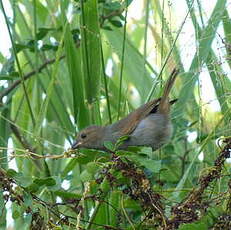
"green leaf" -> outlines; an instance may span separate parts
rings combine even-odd
[[[107,9],[112,11],[117,10],[119,10],[121,8],[121,4],[118,2],[109,2],[111,3],[106,3],[103,5],[104,9]]]
[[[31,194],[27,193],[24,193],[23,196],[24,201],[24,205],[27,207],[31,207],[32,206],[32,202],[33,202]]]
[[[28,49],[32,47],[30,45],[20,44],[15,44],[16,52],[18,53],[23,50],[26,49]]]
[[[93,179],[93,177],[91,173],[90,173],[86,170],[85,170],[80,174],[80,178],[82,182],[87,182]]]
[[[121,27],[124,25],[120,22],[122,21],[116,20],[111,20],[113,19],[109,20],[111,24],[115,26],[116,27]]]
[[[104,145],[108,150],[113,151],[115,150],[115,147],[112,142],[108,141],[106,141],[105,140]]]
[[[226,10],[228,9],[225,9],[223,19],[223,25],[225,37],[225,42],[226,42],[225,46],[227,55],[228,57],[227,56],[227,61],[229,65],[230,70],[231,68],[231,53],[230,49],[231,39],[231,22],[228,11]]]
[[[18,219],[21,215],[21,214],[18,210],[14,210],[12,214],[12,218],[14,219]]]
[[[141,211],[141,208],[139,204],[134,200],[130,199],[126,199],[124,203],[125,208],[132,209],[134,209],[138,211],[138,210]]]
[[[125,0],[127,1],[123,1],[123,5],[124,7],[128,7],[133,1],[134,0]]]
[[[152,156],[153,158],[153,151],[151,147],[142,147],[140,151],[140,153],[144,154],[151,158]]]
[[[104,26],[104,24],[101,28],[105,30],[113,31],[111,30],[113,29],[109,26]]]
[[[71,159],[67,164],[61,174],[62,178],[66,178],[67,174],[75,167],[78,162],[78,159]]]
[[[36,34],[36,38],[37,40],[41,40],[47,35],[49,31],[52,31],[56,29],[52,28],[47,28],[41,27],[39,28],[38,29],[38,33]]]
[[[195,83],[198,78],[199,72],[195,70],[200,69],[208,57],[211,47],[212,42],[214,38],[219,24],[222,19],[223,14],[225,9],[226,0],[218,0],[214,8],[211,16],[208,22],[208,24],[201,33],[199,40],[199,52],[195,54],[191,63],[190,70],[185,76],[183,80],[183,85],[187,85],[187,87],[182,87],[180,94],[181,96],[176,104],[174,114],[180,114],[185,108],[186,103],[190,102],[190,97],[192,96]],[[193,166],[204,146],[202,146],[199,151],[195,154],[193,159],[187,169],[184,175],[179,182],[176,188],[176,192],[173,195],[174,199],[177,199],[181,190]]]
[[[150,67],[152,72],[156,75],[156,73],[148,62],[147,64],[149,68],[144,68],[144,61],[143,57],[137,48],[131,43],[129,39],[127,39],[125,44],[126,50],[124,60],[124,69],[127,74],[125,75],[124,73],[124,80],[135,86],[139,93],[141,100],[141,101],[145,101],[146,96],[147,97],[149,90],[153,84],[153,80],[148,73]],[[113,31],[103,30],[105,31],[103,31],[107,38],[108,43],[112,46],[114,50],[119,57],[120,61],[122,58],[122,51],[123,37],[123,33],[117,28],[113,28]],[[140,76],[145,76],[146,77],[142,77]]]
[[[92,161],[97,158],[103,157],[105,158],[109,156],[110,155],[102,151],[91,149],[81,149],[81,154],[78,156],[77,157],[78,162],[82,164],[85,164],[91,161]]]
[[[79,163],[80,164],[86,164],[93,161],[97,158],[101,158],[102,161],[104,158],[104,161],[108,159],[110,155],[108,153],[101,151],[90,149],[81,149],[81,151],[76,157],[76,158],[70,160],[66,166],[65,167],[62,173],[62,178],[65,178],[70,171]]]
[[[47,85],[46,92],[46,96],[41,105],[39,108],[40,109],[38,114],[36,124],[34,130],[35,128],[35,136],[40,136],[40,132],[42,128],[42,124],[46,116],[48,108],[50,104],[51,98],[53,94],[54,88],[58,70],[59,58],[60,60],[62,49],[64,48],[61,46],[59,46],[58,50],[56,53],[55,61],[53,66],[53,70],[51,74],[51,78],[49,84]],[[61,37],[60,44],[62,44],[63,40],[63,35],[64,37],[66,27],[63,28],[65,28],[63,33]]]
[[[110,223],[114,226],[118,225],[117,224],[117,212],[118,214],[117,210],[120,210],[121,203],[120,200],[121,196],[121,192],[117,190],[113,190],[112,192],[111,190],[109,201],[111,205],[109,207]],[[114,208],[115,206],[116,208],[116,209]]]
[[[22,173],[20,172],[16,172],[16,171],[12,169],[8,169],[7,171],[7,175],[10,177],[11,177],[16,180],[18,184],[24,187],[25,185],[25,187],[29,185],[29,183],[30,185],[32,181],[31,176],[26,176]]]
[[[58,46],[57,45],[53,45],[46,44],[42,45],[42,47],[40,49],[40,50],[45,51],[54,50],[52,51],[57,51],[58,50]]]
[[[118,150],[116,151],[116,155],[121,156],[126,156],[134,153],[131,153],[131,151],[119,150]]]
[[[18,72],[12,72],[9,74],[0,74],[0,80],[15,80],[15,78],[19,78],[19,76]]]
[[[109,182],[108,179],[104,178],[104,179],[100,185],[100,190],[101,188],[103,192],[108,192],[109,191],[111,187]]]
[[[73,101],[73,107],[75,123],[77,121],[78,126],[80,129],[86,127],[89,123],[89,118],[88,111],[84,102],[85,101],[84,92],[84,79],[82,67],[82,56],[80,50],[81,49],[77,49],[75,44],[74,43],[69,23],[66,22],[67,20],[66,18],[64,2],[62,2],[61,6],[61,10],[63,19],[63,23],[67,23],[66,25],[66,29],[64,37],[64,45],[66,56],[66,61],[68,69],[70,81],[72,82],[71,86]]]
[[[141,165],[142,165],[151,171],[151,172],[156,173],[157,173],[161,170],[162,162],[161,160],[154,160],[147,159],[143,160]]]
[[[90,173],[94,175],[95,173],[101,169],[101,168],[98,163],[94,162],[89,162],[86,166],[86,170]]]
[[[166,168],[163,169],[163,168],[159,171],[161,171],[160,176],[160,180],[165,181],[167,181],[169,183],[177,183],[179,179],[175,173],[173,172],[175,171],[173,167],[173,165],[170,169],[169,167],[166,171]]]
[[[179,230],[195,230],[197,229],[200,230],[198,229],[203,230],[207,230],[208,228],[207,224],[202,222],[203,223],[194,223],[184,224],[180,226]]]
[[[49,120],[58,122],[56,123],[61,126],[63,132],[68,132],[68,136],[69,138],[69,133],[74,133],[75,130],[72,123],[70,119],[70,116],[66,108],[66,107],[71,105],[71,101],[69,105],[68,105],[66,101],[62,100],[65,99],[59,96],[63,93],[61,89],[57,85],[53,86],[55,87],[50,98],[51,101],[48,110],[48,112],[51,117],[51,119],[50,120],[47,115],[47,119]],[[49,79],[45,76],[41,78],[41,87],[46,88],[49,83]],[[58,80],[63,87],[64,88],[68,88],[69,84],[65,85],[67,81],[65,76],[61,76],[64,78]],[[67,93],[70,91],[68,89],[65,94],[68,102],[68,97]],[[54,133],[51,129],[52,133]]]
[[[47,186],[52,186],[56,185],[56,181],[55,179],[51,177],[46,177],[48,178],[37,178],[32,182],[40,186],[46,185]]]
[[[55,195],[65,199],[81,199],[82,195],[82,194],[75,193],[64,191],[66,190],[56,190],[58,191],[54,191],[54,193]]]
[[[176,104],[175,109],[175,113],[179,113],[184,110],[185,106],[185,105],[189,100],[193,93],[193,88],[198,78],[199,72],[195,70],[200,69],[208,57],[211,47],[211,45],[216,34],[216,31],[220,22],[222,19],[223,13],[225,9],[226,1],[227,0],[218,0],[213,10],[211,17],[209,18],[208,25],[201,31],[199,41],[199,50],[194,56],[188,73],[184,75],[183,81],[183,85],[187,85],[187,87],[182,87],[182,88],[179,94],[180,96],[178,101]]]
[[[98,0],[89,0],[81,4],[81,8],[82,12],[81,19],[81,47],[84,78],[85,84],[84,83],[86,97],[88,105],[88,109],[90,114],[92,124],[93,123],[98,124],[100,123],[99,102],[99,94],[101,78],[101,44],[98,8]]]
[[[161,169],[162,161],[160,160],[156,160],[148,159],[145,157],[140,156],[135,154],[131,155],[128,155],[125,157],[132,161],[138,164],[139,165],[143,166],[151,171],[151,172],[156,173],[160,171]]]
[[[20,175],[13,169],[8,169],[6,172],[8,176],[13,177],[17,177],[15,176]]]
[[[117,141],[115,145],[114,149],[118,149],[120,145],[121,146],[128,138],[129,140],[129,135],[125,135],[121,137],[120,137]]]
[[[34,183],[33,183],[28,186],[26,188],[27,191],[32,193],[36,193],[40,188],[40,186],[38,184]]]
[[[0,53],[0,63],[1,63],[5,62],[5,58],[1,52]]]

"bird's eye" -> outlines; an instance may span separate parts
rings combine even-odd
[[[82,139],[86,138],[87,135],[84,133],[82,133],[81,136]]]

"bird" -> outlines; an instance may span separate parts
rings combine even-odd
[[[170,106],[178,100],[176,99],[169,101],[169,95],[170,91],[179,72],[179,69],[174,68],[164,88],[162,97],[152,100],[142,105],[138,108],[129,114],[124,118],[114,123],[105,126],[91,125],[80,131],[74,143],[72,144],[71,149],[74,150],[83,148],[101,150],[105,151],[109,150],[105,146],[105,142],[110,142],[114,145],[122,136],[127,136],[127,138],[117,149],[127,150],[129,146],[144,146],[151,147],[153,151],[157,150],[169,141],[171,137],[172,131],[172,127],[170,113]]]

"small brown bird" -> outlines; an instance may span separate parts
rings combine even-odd
[[[161,98],[155,99],[141,106],[137,109],[129,114],[124,118],[112,124],[105,126],[95,126],[97,125],[90,126],[82,130],[78,135],[76,141],[72,144],[72,149],[83,148],[106,150],[104,143],[109,141],[115,144],[118,139],[123,136],[128,135],[128,139],[125,140],[123,144],[118,148],[125,149],[129,146],[148,146],[155,150],[159,148],[166,143],[167,143],[171,136],[172,131],[172,127],[170,117],[170,105],[176,102],[177,100],[169,101],[169,94],[179,70],[174,69],[171,74],[168,80],[164,89],[163,95]]]

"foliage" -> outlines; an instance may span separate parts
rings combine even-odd
[[[81,0],[70,1],[14,0],[9,3],[13,13],[11,18],[7,14],[6,5],[1,0],[1,10],[8,26],[11,42],[10,57],[0,53],[0,157],[0,206],[1,210],[0,229],[6,229],[7,216],[11,215],[14,229],[206,229],[229,229],[231,221],[231,200],[230,161],[226,160],[230,155],[230,92],[231,86],[230,77],[231,23],[226,0],[215,0],[210,16],[206,13],[204,1],[180,1],[186,5],[186,11],[182,18],[174,14],[174,4],[169,1],[143,1]],[[180,68],[180,72],[171,96],[178,99],[172,110],[173,134],[171,142],[155,153],[148,147],[135,147],[126,151],[116,150],[125,137],[114,146],[110,143],[104,143],[109,152],[84,149],[77,152],[67,151],[68,146],[72,144],[78,131],[90,124],[104,125],[109,124],[123,117],[143,103],[160,95],[165,81],[174,67]],[[194,31],[193,36],[195,46],[189,46],[183,34],[189,20]],[[141,17],[134,19],[129,14],[136,5],[140,6]],[[212,101],[205,101],[204,91],[212,86]],[[220,106],[214,111],[214,100]],[[197,136],[191,140],[192,134]],[[223,145],[219,146],[222,138]],[[186,60],[185,49],[188,55]]]

